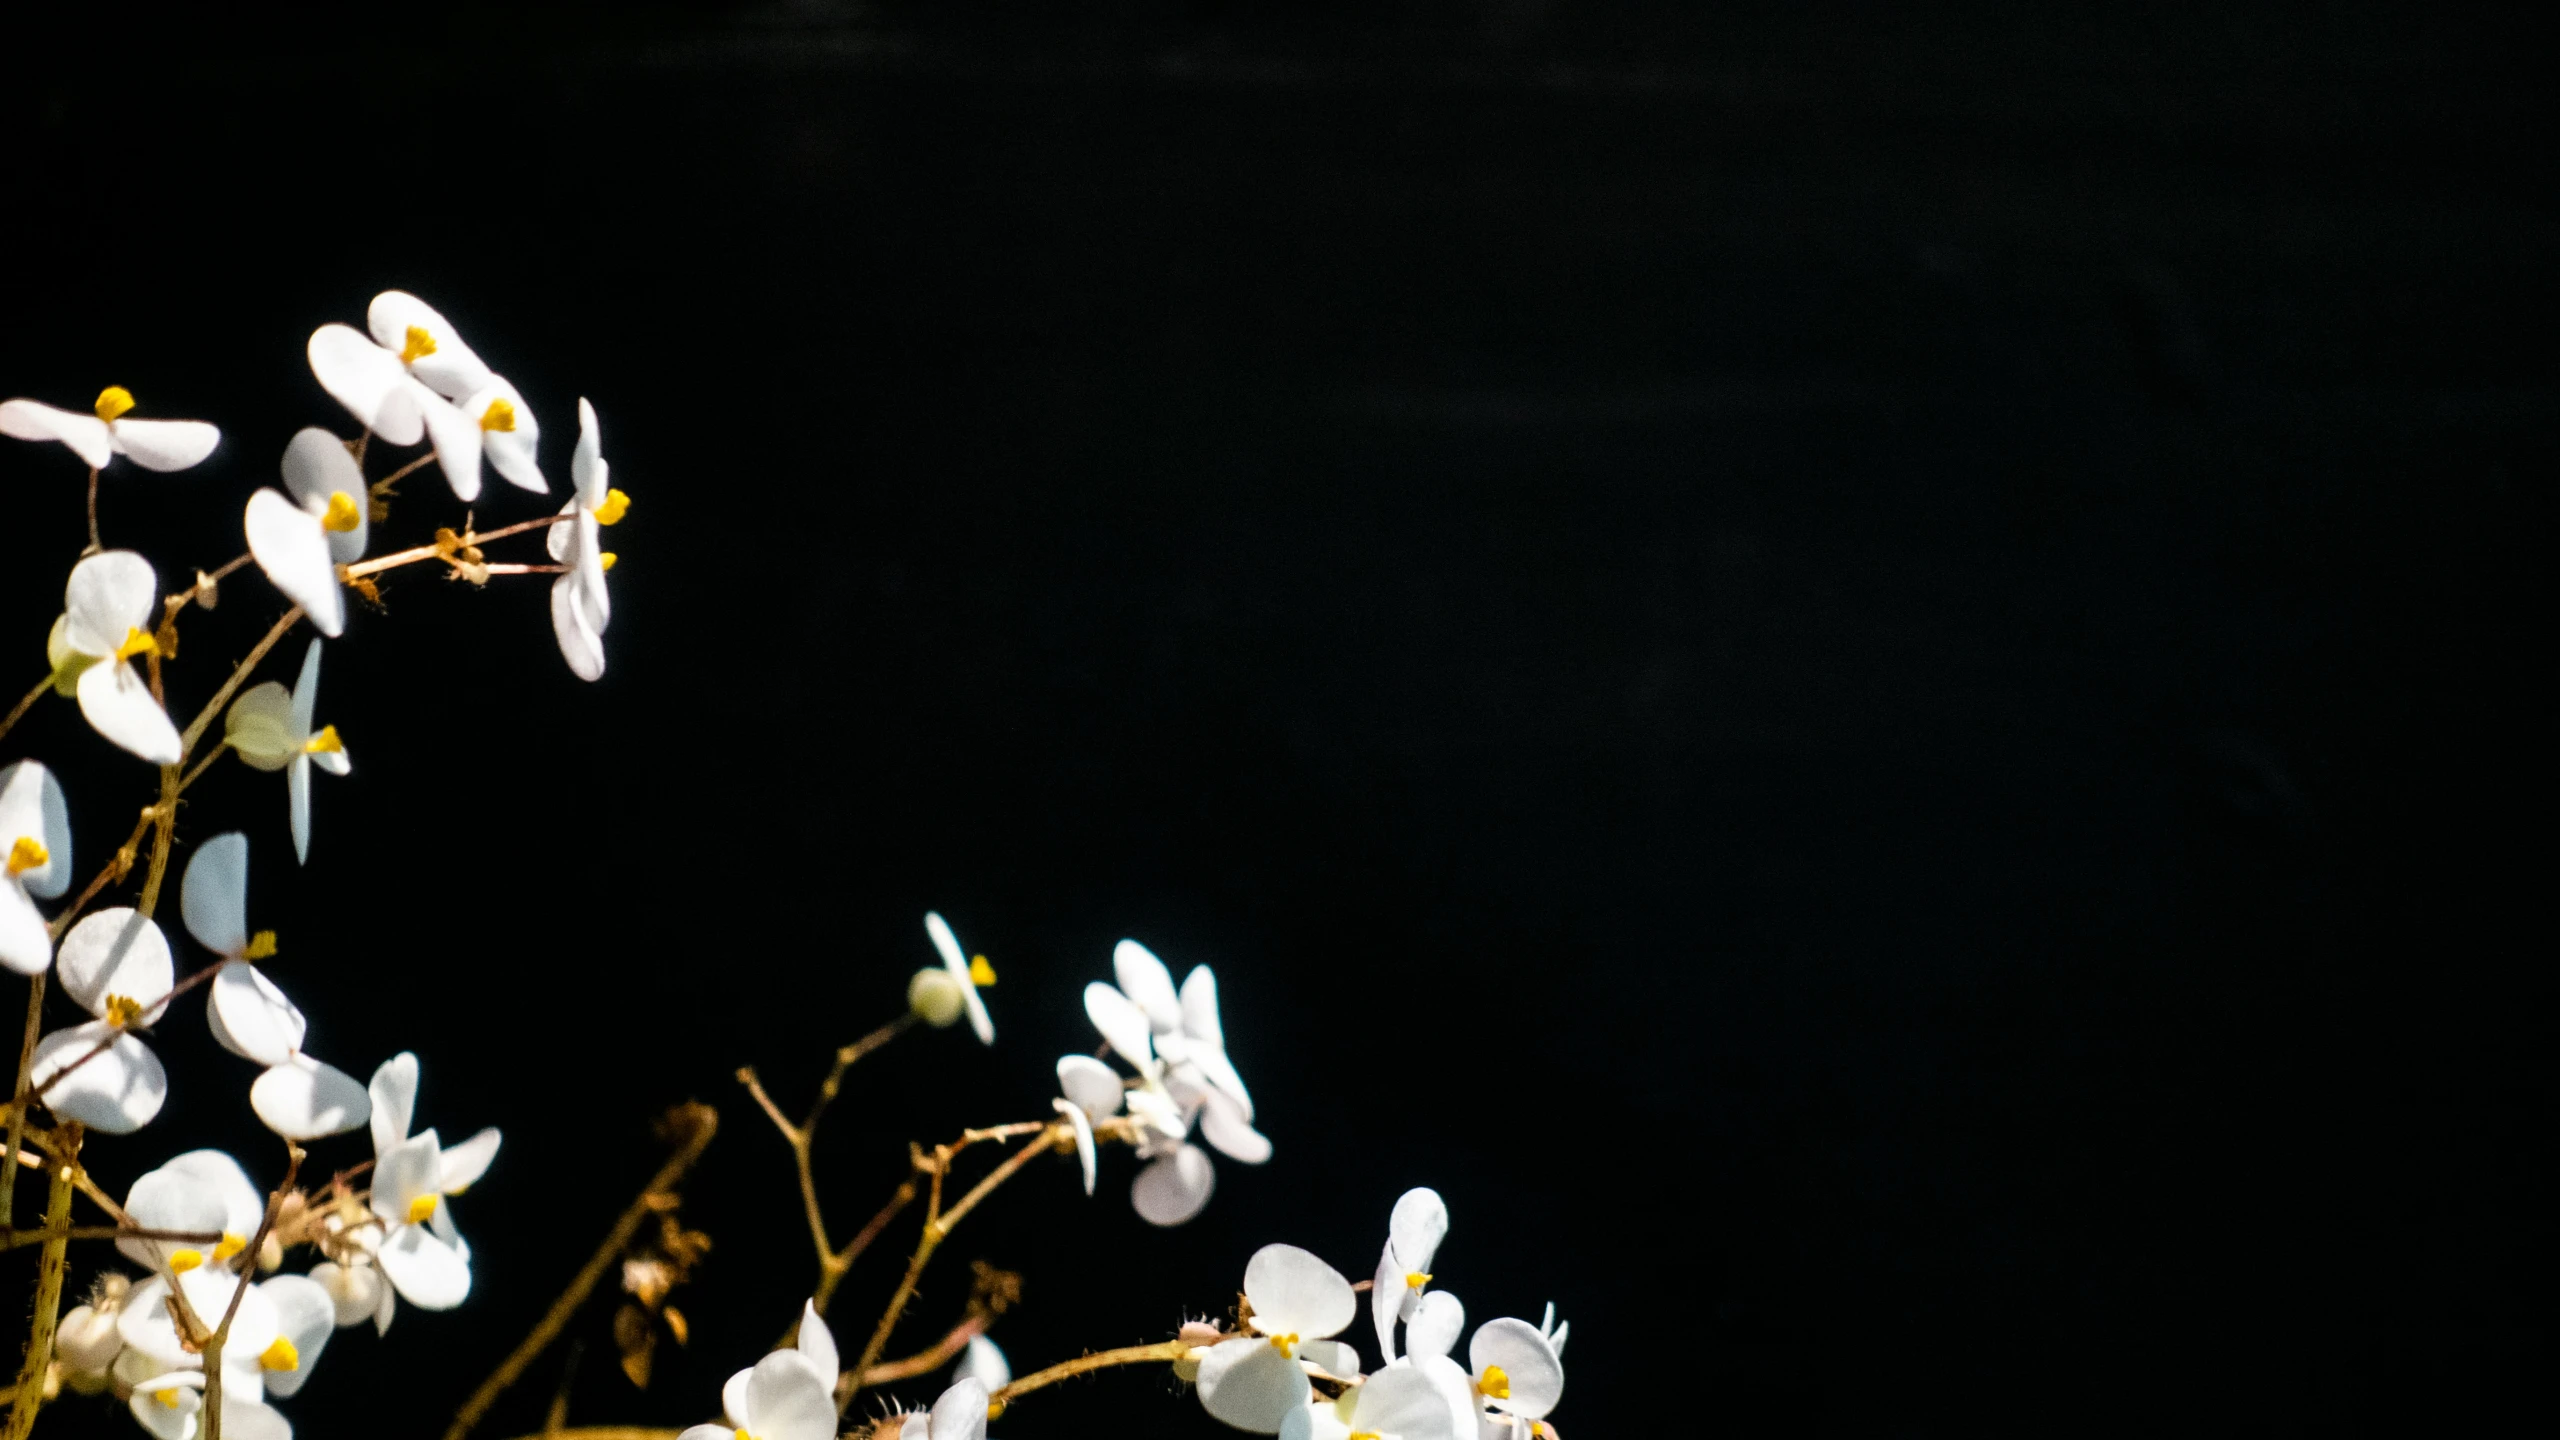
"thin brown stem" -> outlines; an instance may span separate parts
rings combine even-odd
[[[51,1166],[45,1230],[64,1232],[43,1242],[26,1352],[16,1388],[15,1400],[5,1432],[6,1440],[27,1440],[44,1399],[44,1383],[51,1359],[66,1264],[71,1198],[80,1130],[76,1122],[65,1125],[64,1146],[74,1153]]]
[[[228,1343],[231,1327],[253,1278],[255,1263],[273,1229],[285,1196],[294,1190],[306,1152],[299,1145],[287,1139],[288,1167],[280,1186],[268,1196],[259,1226],[242,1253],[244,1258],[223,1313],[202,1351],[206,1378],[203,1418],[205,1440],[220,1440],[222,1417],[223,1350]]]
[[[297,605],[287,610],[235,668],[233,672],[181,735],[181,758],[190,751],[214,718],[218,716],[246,678],[265,657],[304,616],[303,608]]]
[[[629,1426],[587,1426],[545,1430],[537,1435],[521,1436],[518,1440],[674,1440],[680,1433],[678,1429]]]
[[[83,1168],[75,1165],[73,1181],[76,1187],[112,1218],[125,1233],[137,1230],[129,1213],[111,1196],[98,1186]],[[16,1158],[22,1166],[41,1167],[48,1163],[47,1157],[21,1149],[16,1152]],[[33,1137],[38,1145],[50,1152],[57,1148],[50,1136]]]
[[[91,467],[88,473],[87,484],[87,513],[88,545],[83,555],[100,553],[103,549],[98,518],[98,498],[100,474],[99,468]]]
[[[836,1289],[856,1258],[868,1248],[897,1216],[917,1198],[919,1187],[911,1175],[899,1186],[890,1199],[842,1250],[836,1252],[822,1268],[821,1278],[813,1296],[814,1307],[823,1315]]]
[[[21,1231],[11,1230],[0,1236],[0,1250],[16,1249],[58,1238],[75,1240],[118,1239],[142,1239],[206,1245],[218,1243],[222,1237],[221,1232],[200,1232],[131,1228],[115,1225],[74,1226],[64,1230],[45,1229]]]
[[[42,1002],[47,984],[47,974],[41,971],[29,978],[29,993],[24,1034],[9,1109],[6,1155],[0,1155],[0,1227],[14,1226],[14,1188],[21,1156],[20,1142],[25,1132],[28,1082],[34,1050],[41,1032]]]
[[[14,704],[4,719],[0,719],[0,737],[4,737],[25,714],[52,688],[53,680],[49,674]]]
[[[378,495],[384,493],[384,488],[393,484],[422,468],[436,458],[435,452],[430,449],[380,480],[370,482],[371,492]]]
[[[969,1316],[926,1350],[898,1360],[882,1362],[866,1373],[864,1381],[865,1386],[877,1386],[927,1373],[949,1363],[976,1337],[984,1333],[993,1319],[991,1314],[981,1311]]]
[[[1191,1347],[1186,1341],[1176,1340],[1097,1352],[1020,1377],[994,1392],[990,1405],[990,1417],[1019,1397],[1072,1377],[1111,1367],[1154,1362],[1171,1362],[1180,1359]]]
[[[657,1211],[661,1196],[667,1194],[699,1158],[717,1131],[718,1115],[712,1107],[695,1102],[679,1108],[683,1135],[677,1149],[617,1220],[604,1239],[523,1342],[510,1353],[465,1402],[445,1432],[444,1440],[462,1440],[485,1416],[486,1412],[563,1330],[608,1269],[623,1253],[647,1216]],[[599,1436],[610,1432],[567,1430],[559,1433],[570,1436]],[[665,1436],[674,1432],[624,1432]]]
[[[140,843],[156,821],[160,809],[156,804],[142,808],[133,830],[125,843],[112,853],[111,858],[75,899],[50,922],[49,930],[57,942],[86,907],[105,887],[126,877],[137,861]]]
[[[796,1124],[789,1120],[763,1086],[753,1067],[741,1067],[736,1076],[793,1150],[797,1181],[820,1272],[815,1294],[821,1312],[840,1278],[883,1221],[879,1221],[843,1253],[835,1250],[828,1235],[814,1174],[813,1152],[815,1127],[839,1093],[845,1072],[854,1064],[904,1033],[916,1020],[911,1011],[838,1049],[805,1120]]]
[[[439,544],[429,543],[346,566],[344,573],[348,578],[359,578],[441,556],[446,552]],[[457,537],[461,543],[475,546],[536,529],[545,529],[571,517],[552,515],[516,523],[491,532],[475,533],[466,530]]]

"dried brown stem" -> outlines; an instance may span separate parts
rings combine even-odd
[[[66,1264],[71,1198],[80,1130],[76,1122],[64,1126],[62,1143],[71,1153],[51,1167],[45,1230],[64,1232],[45,1241],[41,1253],[27,1346],[6,1431],[7,1440],[27,1440],[44,1399],[44,1382],[51,1359]]]
[[[15,704],[4,719],[0,719],[0,736],[4,736],[51,688],[54,681],[49,674]]]
[[[1176,1340],[1097,1352],[1020,1377],[993,1393],[990,1406],[991,1414],[1020,1396],[1072,1377],[1111,1367],[1152,1362],[1169,1362],[1180,1359],[1191,1348],[1185,1341]]]

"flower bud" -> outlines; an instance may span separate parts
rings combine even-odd
[[[64,1316],[57,1329],[55,1353],[72,1381],[94,1378],[101,1384],[123,1347],[115,1312],[83,1304]]]
[[[311,1269],[310,1278],[323,1286],[334,1303],[336,1324],[341,1327],[360,1324],[374,1315],[384,1282],[380,1272],[368,1264],[340,1265],[334,1262],[324,1262]]]
[[[911,980],[908,990],[908,1004],[915,1015],[936,1028],[946,1028],[956,1023],[962,1016],[965,1004],[960,982],[943,969],[928,967],[917,971]]]

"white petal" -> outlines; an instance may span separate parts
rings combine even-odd
[[[139,1228],[194,1233],[219,1233],[233,1230],[230,1200],[223,1189],[210,1183],[199,1173],[164,1166],[141,1177],[128,1189],[124,1206]],[[129,1259],[157,1273],[164,1265],[168,1254],[178,1249],[201,1248],[199,1242],[158,1240],[129,1237],[116,1240],[116,1248]],[[170,1330],[170,1346],[175,1347],[174,1329]],[[164,1312],[159,1321],[165,1327],[169,1324]]]
[[[1134,1067],[1145,1071],[1153,1062],[1154,1055],[1150,1029],[1144,1012],[1118,989],[1101,982],[1092,982],[1085,988],[1084,999],[1086,1013],[1107,1043]]]
[[[70,449],[92,468],[104,468],[114,455],[108,425],[94,415],[65,410],[28,399],[13,399],[0,403],[0,434],[31,441],[57,441]]]
[[[377,295],[368,310],[368,329],[377,343],[396,355],[407,347],[407,330],[413,325],[425,331],[434,344],[434,352],[410,363],[410,373],[445,397],[458,398],[484,386],[491,376],[488,368],[441,314],[408,292],[387,291]]]
[[[251,1088],[251,1106],[262,1122],[278,1134],[290,1140],[310,1140],[363,1127],[369,1119],[370,1107],[365,1090],[344,1072],[308,1056],[298,1054],[264,1072]]]
[[[1545,1417],[1561,1399],[1565,1375],[1561,1360],[1549,1340],[1524,1320],[1502,1317],[1479,1327],[1469,1342],[1469,1363],[1474,1375],[1482,1376],[1490,1365],[1505,1370],[1510,1390],[1509,1398],[1491,1402],[1498,1407],[1533,1420]]]
[[[1334,1340],[1310,1340],[1301,1342],[1298,1348],[1298,1357],[1302,1362],[1312,1364],[1326,1374],[1342,1379],[1356,1379],[1360,1375],[1359,1360],[1356,1349],[1346,1342]]]
[[[581,602],[579,577],[574,574],[563,574],[553,582],[550,597],[550,608],[555,637],[564,659],[575,676],[591,682],[600,678],[606,669],[600,631],[591,623],[591,611]],[[556,525],[555,531],[568,527]]]
[[[1266,1335],[1294,1334],[1303,1339],[1332,1337],[1348,1326],[1357,1310],[1356,1294],[1342,1274],[1310,1252],[1296,1246],[1275,1244],[1262,1247],[1249,1260],[1242,1288],[1253,1309],[1252,1324]]]
[[[832,1332],[811,1301],[804,1301],[804,1310],[797,1332],[795,1348],[831,1386],[841,1370],[839,1354]]]
[[[335,1323],[342,1328],[362,1323],[373,1315],[379,1301],[389,1288],[378,1270],[368,1263],[345,1266],[325,1261],[311,1268],[310,1277],[327,1291],[334,1307]]]
[[[31,759],[0,767],[0,852],[22,837],[39,840],[49,852],[45,863],[17,873],[16,883],[34,897],[46,899],[59,897],[68,887],[72,874],[72,842],[67,805],[58,781],[46,766]]]
[[[961,992],[972,1029],[983,1045],[992,1045],[995,1033],[991,1018],[977,987],[970,983]]]
[[[1339,1405],[1318,1394],[1308,1404],[1297,1408],[1285,1419],[1279,1432],[1280,1440],[1347,1440],[1351,1430],[1341,1417]]]
[[[164,1404],[159,1393],[136,1389],[128,1402],[129,1412],[153,1440],[193,1440],[198,1428],[197,1417],[202,1405],[202,1396],[180,1382],[163,1379],[160,1388],[174,1393],[178,1399],[176,1405]]]
[[[1057,1060],[1056,1071],[1062,1093],[1094,1119],[1106,1118],[1117,1113],[1122,1106],[1124,1088],[1117,1072],[1101,1061],[1085,1055],[1066,1055]]]
[[[1205,1094],[1200,1123],[1202,1137],[1222,1153],[1247,1164],[1260,1164],[1268,1160],[1272,1152],[1271,1142],[1252,1127],[1235,1102],[1222,1092],[1210,1091]]]
[[[250,938],[246,918],[248,843],[244,833],[233,831],[213,837],[200,844],[187,867],[181,890],[181,910],[188,932],[204,947],[220,955],[237,955],[246,949]]]
[[[1061,1098],[1053,1100],[1053,1108],[1070,1121],[1082,1174],[1085,1193],[1090,1196],[1094,1193],[1097,1176],[1097,1159],[1092,1127],[1086,1111],[1070,1099]]]
[[[1215,1183],[1214,1167],[1206,1153],[1197,1147],[1183,1144],[1144,1165],[1133,1181],[1130,1195],[1135,1212],[1149,1223],[1166,1227],[1182,1224],[1197,1215],[1210,1199]]]
[[[1179,996],[1183,1030],[1194,1040],[1223,1048],[1223,1032],[1220,1020],[1217,982],[1210,966],[1200,965],[1193,968],[1183,981]]]
[[[575,504],[589,510],[601,507],[609,496],[609,469],[601,454],[600,430],[593,407],[585,397],[578,399],[579,438],[571,460],[571,475]]]
[[[402,1298],[424,1310],[447,1310],[459,1305],[468,1295],[471,1282],[470,1264],[459,1245],[447,1242],[426,1225],[404,1224],[392,1231],[377,1252],[377,1263]]]
[[[705,1423],[686,1428],[677,1436],[677,1440],[734,1440],[735,1426]]]
[[[1249,1121],[1254,1118],[1253,1102],[1243,1082],[1220,1045],[1195,1041],[1190,1046],[1188,1057],[1190,1063],[1204,1079],[1236,1104],[1243,1118]]]
[[[275,587],[309,614],[315,628],[328,637],[340,635],[344,622],[344,602],[328,538],[319,520],[295,504],[280,491],[264,487],[252,495],[245,509],[244,527],[250,551]]]
[[[983,1044],[992,1044],[994,1037],[992,1022],[970,973],[969,962],[950,927],[937,912],[927,912],[924,923],[930,938],[943,959],[945,967],[962,985],[961,993],[974,1031]]]
[[[316,518],[325,518],[333,494],[347,494],[354,506],[355,525],[351,530],[325,532],[334,561],[348,564],[365,553],[370,523],[370,493],[359,466],[341,439],[327,431],[311,426],[296,433],[282,458],[281,473],[287,493],[297,506]]]
[[[443,471],[456,498],[469,502],[477,499],[481,485],[480,467],[483,433],[478,424],[447,401],[419,386],[412,396]]]
[[[459,1195],[482,1177],[493,1162],[500,1148],[501,1132],[491,1126],[482,1130],[463,1142],[441,1150],[438,1185],[444,1194]]]
[[[166,937],[155,923],[130,907],[114,907],[86,915],[62,938],[56,967],[65,994],[93,1015],[103,1018],[108,996],[119,995],[155,1008],[171,991],[175,977],[174,964]]]
[[[1182,1009],[1168,969],[1147,947],[1133,940],[1123,939],[1114,949],[1114,967],[1119,989],[1144,1012],[1152,1030],[1159,1034],[1179,1031],[1182,1025]]]
[[[945,1390],[932,1407],[928,1430],[929,1440],[985,1440],[988,1422],[989,1388],[977,1378],[962,1378]]]
[[[110,660],[95,664],[81,674],[76,687],[83,714],[102,736],[153,765],[174,765],[181,757],[180,735],[142,678],[124,661]]]
[[[306,350],[315,379],[375,435],[395,446],[416,445],[423,433],[416,387],[395,352],[384,349],[351,327],[333,324],[320,327],[311,337]]]
[[[289,834],[293,845],[297,864],[307,864],[310,823],[310,756],[298,754],[287,768]]]
[[[298,1364],[287,1370],[266,1369],[263,1385],[270,1395],[290,1398],[306,1381],[336,1325],[335,1299],[321,1283],[302,1275],[278,1275],[260,1284],[256,1289],[274,1305],[279,1332],[294,1347]]]
[[[48,923],[21,888],[0,877],[0,963],[21,974],[31,976],[43,974],[52,960],[52,946]]]
[[[953,1381],[974,1380],[990,1392],[1003,1388],[1013,1378],[1009,1363],[999,1346],[982,1334],[971,1337],[961,1361],[955,1367]]]
[[[216,426],[202,421],[168,421],[124,418],[109,424],[113,446],[144,469],[162,473],[188,470],[208,457],[220,442],[220,432]]]
[[[1549,1338],[1551,1347],[1560,1361],[1569,1335],[1570,1326],[1569,1321],[1557,1326]]]
[[[1429,1272],[1437,1249],[1447,1234],[1449,1219],[1445,1204],[1435,1191],[1427,1187],[1416,1187],[1401,1195],[1390,1213],[1389,1243],[1399,1265],[1408,1272]]]
[[[1357,1396],[1351,1424],[1357,1429],[1398,1435],[1401,1440],[1477,1440],[1472,1434],[1463,1434],[1456,1428],[1461,1406],[1465,1406],[1464,1378],[1453,1363],[1442,1359],[1435,1365],[1401,1365],[1374,1373],[1364,1382]]]
[[[261,1402],[249,1400],[234,1400],[227,1380],[222,1410],[222,1434],[226,1440],[292,1440],[291,1425],[279,1411]]]
[[[225,740],[244,762],[267,773],[282,770],[303,752],[302,746],[308,736],[294,731],[292,695],[283,684],[267,680],[240,693],[225,714]]]
[[[483,437],[484,451],[489,464],[514,486],[536,493],[548,493],[548,483],[539,468],[536,457],[537,441],[527,411],[519,410],[522,419],[516,431],[486,431]],[[465,412],[476,414],[476,409]]]
[[[30,1080],[40,1088],[58,1072],[69,1071],[44,1094],[44,1102],[63,1118],[76,1120],[101,1133],[126,1134],[139,1129],[156,1115],[167,1097],[166,1073],[158,1059],[141,1040],[98,1021],[47,1034],[38,1044]],[[105,1051],[89,1058],[102,1040],[113,1040]]]
[[[374,1213],[390,1226],[406,1224],[412,1203],[425,1196],[441,1196],[441,1149],[435,1130],[431,1127],[378,1154],[368,1201]]]
[[[383,1063],[372,1076],[368,1088],[371,1101],[372,1136],[377,1157],[407,1140],[413,1119],[415,1099],[419,1083],[419,1063],[414,1053],[404,1051]]]
[[[836,1412],[829,1386],[819,1380],[800,1354],[785,1351],[765,1355],[751,1370],[744,1394],[747,1426],[757,1440],[834,1440]]]
[[[1415,1358],[1444,1357],[1450,1354],[1464,1328],[1464,1307],[1455,1295],[1445,1291],[1434,1290],[1427,1293],[1406,1322],[1407,1353]]]
[[[65,591],[66,642],[80,654],[103,657],[114,653],[134,628],[150,629],[158,598],[155,572],[147,560],[130,550],[108,550],[80,561],[71,572]]]
[[[724,1384],[722,1392],[723,1412],[732,1428],[745,1429],[749,1413],[746,1406],[746,1387],[752,1375],[752,1369],[741,1369],[732,1373]],[[724,1435],[721,1440],[732,1440]]]
[[[924,1412],[910,1412],[901,1419],[896,1440],[930,1440],[930,1416]]]
[[[1276,1434],[1294,1409],[1304,1406],[1311,1392],[1310,1380],[1295,1360],[1265,1340],[1250,1337],[1227,1340],[1211,1348],[1200,1364],[1196,1389],[1204,1410],[1211,1416],[1237,1428],[1258,1434]]]
[[[247,1238],[256,1230],[264,1216],[266,1199],[236,1160],[226,1152],[209,1148],[187,1152],[171,1159],[154,1172],[178,1176],[196,1183],[219,1199],[224,1214],[218,1229]]]
[[[1391,1364],[1397,1359],[1396,1326],[1402,1314],[1402,1303],[1408,1288],[1403,1267],[1398,1264],[1392,1240],[1383,1246],[1369,1295],[1369,1304],[1383,1362]]]
[[[285,1065],[300,1048],[308,1028],[304,1015],[257,966],[244,960],[226,963],[209,988],[208,1020],[218,1043],[241,1057],[267,1067]]]

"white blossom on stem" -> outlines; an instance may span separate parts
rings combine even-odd
[[[313,729],[322,644],[317,638],[308,646],[295,687],[289,691],[279,682],[267,681],[240,694],[225,716],[225,741],[246,763],[259,770],[286,773],[290,829],[298,862],[307,862],[311,775],[314,767],[339,777],[351,773],[351,757],[333,724]]]
[[[1429,1284],[1434,1255],[1449,1231],[1449,1216],[1443,1199],[1431,1188],[1417,1187],[1400,1196],[1391,1211],[1389,1234],[1373,1278],[1369,1301],[1383,1361],[1392,1362],[1398,1357],[1395,1329],[1399,1321],[1410,1321],[1421,1306]]]
[[[247,1248],[265,1213],[266,1200],[235,1159],[220,1150],[204,1149],[181,1154],[137,1179],[127,1193],[124,1207],[138,1227],[160,1231],[217,1235],[213,1242],[131,1236],[117,1239],[116,1248],[129,1259],[160,1274],[183,1274],[209,1262],[227,1262]]]
[[[266,1068],[251,1088],[251,1106],[265,1125],[289,1140],[304,1141],[364,1127],[372,1116],[369,1096],[349,1075],[303,1052],[307,1019],[258,964],[277,952],[273,930],[250,931],[247,919],[248,841],[241,832],[229,832],[203,841],[191,858],[181,886],[181,910],[188,932],[222,962],[208,989],[206,1012],[209,1031],[221,1046]]]
[[[246,503],[244,527],[250,552],[273,584],[306,612],[321,635],[334,638],[343,631],[346,604],[337,568],[362,558],[368,541],[369,493],[358,464],[335,434],[307,427],[296,434],[284,454],[280,470],[286,489],[260,488]]]
[[[910,983],[910,1008],[938,1028],[948,1026],[965,1013],[982,1044],[993,1045],[994,1026],[978,990],[996,983],[995,971],[983,955],[971,957],[964,952],[951,928],[937,912],[928,912],[923,925],[943,962],[943,971],[920,970]]]
[[[1009,1384],[1013,1376],[1010,1364],[1001,1348],[984,1334],[971,1336],[961,1359],[955,1363],[952,1378],[955,1384],[973,1379],[991,1393]]]
[[[368,311],[368,334],[340,324],[323,325],[312,336],[306,351],[316,380],[376,435],[397,446],[429,439],[455,496],[467,502],[478,498],[482,454],[512,484],[539,493],[549,489],[534,460],[538,434],[532,415],[514,388],[487,367],[438,312],[406,292],[388,291],[376,296]]]
[[[32,441],[58,441],[93,469],[105,469],[115,455],[124,454],[142,468],[165,473],[189,469],[204,460],[219,443],[220,431],[207,422],[147,420],[128,417],[137,402],[123,386],[108,386],[100,393],[88,415],[21,398],[0,401],[0,435]]]
[[[1543,1421],[1560,1400],[1564,1384],[1560,1332],[1513,1318],[1501,1318],[1479,1327],[1469,1341],[1469,1370],[1463,1377],[1480,1410],[1481,1440],[1492,1440],[1498,1436],[1513,1440],[1541,1434]],[[1553,1307],[1548,1306],[1548,1319],[1552,1323]]]
[[[488,1127],[449,1151],[443,1149],[433,1128],[409,1135],[419,1075],[415,1054],[403,1051],[377,1069],[370,1086],[372,1132],[377,1154],[369,1205],[385,1227],[374,1259],[401,1297],[425,1310],[445,1310],[460,1304],[471,1288],[470,1249],[455,1227],[447,1197],[461,1193],[484,1173],[500,1148],[500,1131]]]
[[[599,527],[617,524],[629,506],[628,496],[609,485],[609,466],[601,454],[600,430],[590,402],[579,399],[580,437],[572,459],[572,495],[560,514],[568,518],[551,526],[546,540],[550,557],[567,568],[553,583],[550,602],[555,637],[573,673],[590,682],[600,678],[606,668],[601,639],[611,617],[606,577],[617,557],[603,549]]]
[[[1307,1366],[1340,1375],[1337,1365],[1357,1373],[1356,1357],[1341,1354],[1351,1348],[1331,1339],[1352,1322],[1358,1305],[1349,1281],[1321,1259],[1298,1247],[1275,1243],[1256,1252],[1246,1267],[1243,1289],[1250,1311],[1246,1324],[1256,1333],[1219,1342],[1200,1361],[1196,1385],[1203,1408],[1213,1417],[1239,1429],[1262,1434],[1275,1434],[1294,1412],[1305,1407],[1311,1392]]]
[[[34,901],[59,898],[68,887],[72,873],[71,835],[67,807],[60,784],[45,765],[31,759],[0,767],[0,964],[27,976],[43,974],[52,961],[54,949],[49,928]]]
[[[103,737],[152,764],[171,765],[180,760],[180,734],[130,660],[158,653],[151,630],[158,604],[156,573],[146,559],[131,550],[108,550],[82,560],[73,568],[66,590],[65,614],[57,620],[47,643],[57,692],[76,694],[84,715]]]
[[[1371,1375],[1336,1399],[1317,1395],[1288,1414],[1277,1430],[1283,1440],[1347,1440],[1354,1435],[1373,1436],[1380,1440],[1478,1440],[1458,1427],[1452,1394],[1446,1384],[1412,1367],[1394,1367]]]
[[[167,1075],[155,1053],[133,1031],[157,1020],[168,1002],[174,982],[174,963],[166,937],[154,922],[130,907],[116,907],[87,914],[64,936],[55,965],[64,994],[97,1019],[49,1033],[38,1042],[29,1078],[56,1114],[109,1134],[133,1133],[157,1115],[167,1095]]]
[[[937,1398],[929,1413],[910,1414],[902,1421],[898,1440],[985,1440],[990,1410],[990,1389],[978,1378],[959,1378]]]
[[[836,1433],[836,1411],[829,1380],[821,1381],[813,1367],[796,1351],[778,1351],[765,1356],[743,1375],[743,1382],[732,1380],[735,1402],[726,1402],[729,1423],[696,1425],[682,1432],[677,1440],[734,1440],[738,1433],[750,1434],[754,1440],[832,1440]]]
[[[793,1346],[765,1358],[786,1357],[798,1362],[832,1394],[841,1369],[838,1349],[831,1331],[817,1311],[813,1301],[806,1301]],[[755,1375],[754,1366],[733,1373],[722,1389],[723,1407],[733,1426],[761,1435],[745,1418],[753,1409],[747,1393]]]

